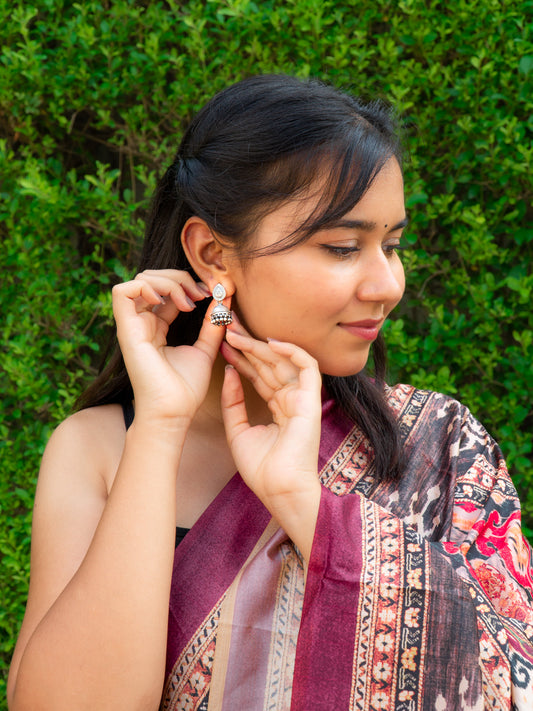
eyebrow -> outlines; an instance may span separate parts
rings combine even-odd
[[[377,223],[372,221],[343,219],[341,219],[328,227],[331,229],[341,228],[342,229],[356,229],[365,232],[371,232],[377,228]],[[388,231],[390,233],[404,228],[408,225],[409,221],[407,217],[405,217],[399,222],[391,227]]]

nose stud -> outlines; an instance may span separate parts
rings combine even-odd
[[[212,292],[213,297],[218,303],[214,308],[210,316],[210,320],[213,325],[228,325],[233,321],[231,311],[226,306],[221,303],[226,296],[226,291],[224,287],[221,283],[217,283]]]

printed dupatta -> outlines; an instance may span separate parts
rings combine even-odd
[[[531,550],[520,534],[519,503],[496,445],[462,405],[441,395],[401,386],[389,390],[389,402],[398,415],[409,465],[399,484],[380,485],[369,497],[372,480],[372,452],[359,430],[347,422],[330,401],[324,404],[320,460],[322,499],[306,581],[300,553],[237,474],[186,536],[176,552],[170,602],[167,677],[161,708],[170,711],[310,711],[377,709],[400,711],[479,711],[489,709],[533,709],[533,595]]]

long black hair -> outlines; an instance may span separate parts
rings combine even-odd
[[[317,231],[335,223],[361,199],[384,164],[393,156],[401,163],[401,154],[395,122],[390,108],[380,102],[365,103],[332,87],[313,80],[303,81],[284,75],[264,75],[246,79],[223,90],[207,103],[192,121],[184,135],[174,160],[160,181],[152,202],[139,270],[171,268],[189,271],[197,278],[185,255],[180,238],[184,223],[193,215],[202,218],[214,233],[234,248],[243,260],[289,249]],[[374,449],[375,481],[390,480],[399,477],[401,453],[398,425],[384,397],[386,358],[384,342],[380,336],[373,346],[374,371],[371,378],[365,371],[348,377],[323,376],[325,388],[344,411],[361,429]],[[319,176],[326,181],[321,198],[310,216],[291,233],[265,251],[254,249],[253,233],[262,218],[282,204],[305,192]],[[114,355],[105,369],[79,400],[79,407],[130,401],[133,393],[120,351],[116,343]],[[167,341],[171,345],[195,343],[208,303],[201,302],[194,311],[180,313],[169,329]]]

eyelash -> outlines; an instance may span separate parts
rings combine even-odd
[[[355,253],[361,250],[359,247],[346,247],[323,244],[325,245],[320,245],[328,251],[328,252],[341,259],[346,258]],[[392,245],[385,245],[383,249],[388,256],[391,256],[398,251],[402,251],[408,248],[406,246],[399,244]]]

